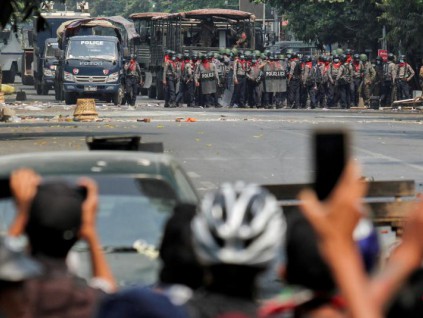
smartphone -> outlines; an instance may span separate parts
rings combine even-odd
[[[313,142],[314,180],[313,186],[319,200],[325,200],[330,194],[336,185],[341,175],[348,160],[349,154],[349,140],[348,133],[344,130],[316,130],[313,134]]]

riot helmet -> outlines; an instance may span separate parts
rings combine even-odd
[[[360,60],[363,62],[367,62],[368,58],[366,54],[362,53],[361,55],[360,53]]]
[[[405,63],[406,61],[406,55],[400,55],[399,58],[399,62],[401,63]]]
[[[333,62],[335,63],[339,63],[340,61],[340,57],[338,55],[334,55],[333,58]]]
[[[353,56],[353,60],[356,62],[358,62],[360,59],[360,55],[358,54],[354,54]]]
[[[388,56],[388,61],[395,61],[395,55],[393,53],[389,53]]]

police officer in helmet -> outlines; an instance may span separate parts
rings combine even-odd
[[[138,86],[139,84],[143,85],[143,82],[141,70],[136,58],[135,54],[131,54],[130,61],[126,63],[124,67],[125,73],[125,78],[126,90],[127,100],[130,105],[133,106],[135,105],[136,97],[138,93]]]

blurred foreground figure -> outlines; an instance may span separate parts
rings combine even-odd
[[[356,163],[350,163],[345,170],[340,181],[329,198],[323,202],[319,202],[314,192],[309,190],[304,191],[299,195],[302,202],[302,210],[319,237],[319,246],[345,299],[349,317],[383,317],[382,313],[393,299],[398,291],[403,288],[390,310],[389,314],[402,313],[400,317],[408,317],[421,316],[421,313],[415,311],[421,308],[421,302],[415,302],[414,298],[422,299],[420,294],[407,293],[408,300],[404,303],[404,291],[411,289],[418,292],[420,288],[416,281],[419,277],[418,272],[411,278],[412,286],[410,283],[404,284],[411,274],[421,267],[423,256],[423,202],[419,201],[412,207],[408,214],[408,219],[405,226],[401,244],[394,250],[382,272],[370,280],[366,275],[364,265],[357,246],[353,240],[353,231],[362,215],[362,198],[366,191],[366,184],[359,180],[360,175]]]
[[[80,180],[80,188],[86,191],[77,191],[76,187],[60,181],[41,184],[41,178],[31,170],[21,169],[11,174],[11,187],[17,207],[17,215],[9,231],[11,235],[27,235],[32,256],[42,265],[43,275],[26,283],[29,300],[30,317],[92,317],[95,311],[97,301],[105,291],[112,292],[115,288],[114,280],[103,255],[95,227],[95,223],[98,200],[97,188],[95,182],[89,179]],[[92,265],[93,279],[89,282],[93,288],[84,280],[71,273],[66,264],[66,258],[71,248],[80,238],[85,240],[89,246]]]
[[[166,223],[163,238],[160,247],[160,257],[162,264],[159,276],[159,281],[155,287],[155,290],[168,296],[172,303],[176,305],[184,305],[192,296],[194,291],[204,285],[204,269],[198,261],[194,252],[192,244],[192,239],[191,222],[196,213],[196,206],[189,204],[181,204],[176,206],[173,213]]]
[[[181,318],[188,318],[184,306],[188,300],[192,297],[193,291],[199,288],[203,283],[203,269],[198,262],[194,254],[192,247],[190,223],[196,212],[196,206],[189,204],[180,204],[175,207],[173,213],[166,222],[163,238],[160,247],[160,257],[162,264],[158,283],[152,288],[141,286],[126,289],[104,299],[97,315],[98,318],[135,318],[139,317],[148,318],[170,317]]]
[[[15,318],[24,317],[26,314],[28,300],[25,291],[25,282],[29,279],[33,278],[41,274],[41,267],[28,256],[26,256],[22,248],[17,245],[21,243],[14,242],[12,238],[0,237],[0,318]]]
[[[242,183],[233,184],[223,184],[216,192],[207,194],[201,204],[201,212],[195,216],[192,222],[194,249],[200,261],[205,267],[210,277],[209,282],[204,288],[195,292],[194,296],[188,303],[188,307],[191,317],[213,318],[226,316],[237,317],[257,317],[258,305],[255,298],[257,290],[256,282],[258,275],[268,268],[275,259],[286,227],[281,210],[275,198],[265,190],[255,185],[246,185]]]

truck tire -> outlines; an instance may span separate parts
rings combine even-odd
[[[11,69],[8,71],[3,71],[3,83],[8,84],[13,84],[15,81],[15,77],[17,73],[17,68],[15,64],[12,64]]]
[[[112,95],[112,100],[113,104],[117,106],[118,105],[122,105],[123,99],[124,99],[125,91],[123,85],[121,85],[118,90],[117,92]]]
[[[64,97],[66,105],[69,105],[76,104],[77,99],[75,94],[73,93],[66,93],[65,91],[64,96]]]

